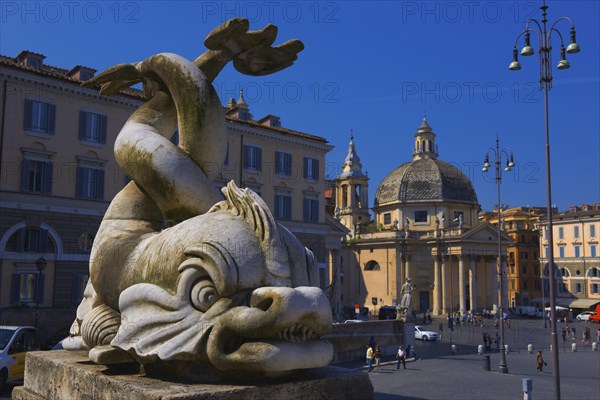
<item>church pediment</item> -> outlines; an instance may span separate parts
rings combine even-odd
[[[483,222],[472,229],[464,233],[461,237],[462,240],[482,242],[497,242],[498,238],[498,234],[497,227],[487,222]],[[512,238],[511,238],[503,231],[500,232],[502,242],[512,242]]]

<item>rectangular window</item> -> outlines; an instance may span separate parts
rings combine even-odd
[[[248,145],[244,145],[244,168],[251,170],[260,171],[262,166],[262,149],[259,147]]]
[[[580,253],[580,245],[574,245],[574,255],[575,257],[579,257],[581,256]]]
[[[383,220],[384,225],[388,225],[391,224],[391,213],[386,213],[382,216],[384,217],[384,222]]]
[[[275,153],[276,165],[276,174],[280,176],[287,176],[287,177],[291,176],[292,170],[292,155],[288,153],[278,151]]]
[[[558,229],[558,233],[559,239],[564,239],[564,229],[563,227],[559,227]]]
[[[594,224],[591,224],[589,228],[590,236],[591,237],[595,237],[596,235],[596,228]]]
[[[87,199],[102,200],[104,193],[104,171],[100,169],[80,166],[77,170],[76,187],[76,195],[78,198]]]
[[[580,283],[575,283],[574,288],[575,293],[581,293],[582,291],[582,284]]]
[[[52,177],[53,165],[51,162],[32,160],[24,158],[22,162],[21,189],[23,192],[36,193],[50,194],[52,190]]]
[[[308,157],[304,157],[304,179],[316,181],[319,179],[319,160],[314,158]]]
[[[88,279],[88,275],[82,274],[74,274],[72,277],[72,288],[71,295],[73,304],[78,304],[82,301],[84,293],[87,283]]]
[[[41,132],[49,134],[53,134],[55,130],[55,118],[56,106],[53,104],[28,99],[25,100],[24,127],[25,130]]]
[[[545,258],[548,258],[549,257],[548,252],[549,254],[548,247],[549,246],[544,246],[544,250]]]
[[[579,238],[579,226],[574,226],[573,229],[574,238]]]
[[[284,194],[275,194],[275,217],[278,219],[291,219],[291,205],[292,199],[290,195]]]
[[[32,273],[16,273],[12,275],[11,300],[11,304],[28,303],[35,303],[39,300],[41,302],[43,298],[44,274]]]
[[[590,257],[596,257],[597,255],[597,246],[595,244],[591,244],[590,247]]]
[[[523,281],[522,284],[522,289],[524,290],[528,290],[528,288],[527,281]]]
[[[526,251],[521,251],[520,254],[520,258],[523,259],[528,259],[528,252]]]
[[[311,222],[318,222],[319,218],[319,201],[315,199],[304,198],[304,211],[303,213],[304,217],[304,221]]]
[[[84,111],[80,111],[79,138],[80,140],[106,144],[106,123],[107,117],[104,115]]]
[[[527,274],[527,265],[522,265],[522,274]]]
[[[590,290],[592,294],[598,294],[599,292],[599,284],[591,284]]]
[[[567,287],[566,283],[562,282],[560,282],[558,283],[559,291],[562,292],[567,292]]]
[[[415,211],[414,218],[415,223],[427,223],[428,213],[427,211]]]
[[[559,246],[559,257],[564,258],[565,256],[565,247],[563,246]]]

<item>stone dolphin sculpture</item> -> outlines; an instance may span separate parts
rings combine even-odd
[[[133,113],[120,132],[115,143],[116,160],[132,179],[113,199],[97,233],[90,259],[90,280],[69,337],[62,342],[66,349],[88,349],[90,360],[100,364],[115,364],[134,361],[147,365],[170,361],[202,371],[202,367],[223,371],[279,372],[325,366],[330,362],[333,352],[331,344],[319,339],[331,329],[331,310],[324,292],[317,287],[318,277],[312,254],[285,228],[277,223],[261,198],[249,189],[239,189],[232,181],[220,192],[206,172],[223,163],[226,149],[226,129],[223,108],[211,82],[230,60],[241,73],[253,75],[272,73],[292,64],[303,45],[296,40],[271,48],[278,30],[270,25],[259,31],[248,31],[248,20],[234,18],[212,31],[204,42],[209,50],[193,62],[173,54],[158,54],[138,63],[117,65],[86,82],[85,86],[100,86],[102,95],[113,94],[140,81],[148,101]],[[179,144],[175,146],[169,139],[177,128],[179,133]]]

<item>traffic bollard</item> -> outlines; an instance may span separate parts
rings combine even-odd
[[[506,343],[505,346],[505,354],[509,354],[509,347]]]
[[[593,342],[592,345],[592,351],[597,351],[597,344],[598,344],[597,342]]]
[[[488,371],[490,371],[490,356],[488,355],[484,355],[483,360],[483,370]]]
[[[451,350],[452,354],[456,354],[457,352],[457,348],[455,344],[452,344],[451,346]]]
[[[483,353],[483,345],[478,345],[478,355],[482,355]]]
[[[577,350],[577,345],[576,343],[572,343],[571,348],[572,352],[576,352]]]
[[[522,381],[523,396],[523,400],[531,400],[533,399],[532,394],[533,389],[532,380],[531,378],[523,378]]]
[[[530,355],[533,351],[533,346],[532,344],[528,344],[527,349],[527,350]]]

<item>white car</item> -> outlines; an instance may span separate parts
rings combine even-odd
[[[577,315],[576,318],[579,321],[589,321],[590,316],[596,314],[595,312],[591,311],[586,311]]]
[[[424,341],[433,340],[437,340],[439,335],[435,332],[426,330],[426,329],[416,324],[415,329],[415,339],[423,340]]]

